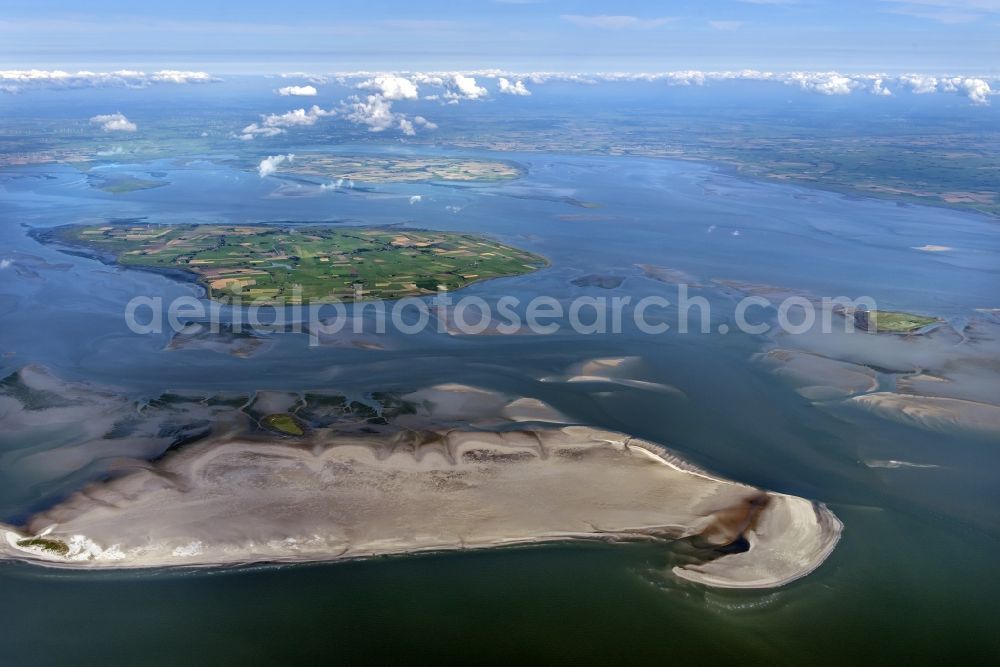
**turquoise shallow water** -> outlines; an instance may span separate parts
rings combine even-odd
[[[779,285],[820,295],[873,295],[882,306],[966,318],[977,308],[1000,306],[1000,233],[995,222],[976,216],[743,181],[702,166],[653,160],[512,155],[530,174],[516,183],[467,186],[379,185],[372,191],[289,196],[288,184],[205,161],[142,166],[168,172],[171,186],[117,197],[94,190],[72,168],[36,168],[4,173],[0,185],[0,256],[13,262],[0,273],[0,367],[4,375],[27,363],[41,363],[61,377],[112,385],[139,399],[170,389],[208,392],[277,389],[403,390],[452,380],[540,398],[578,420],[661,442],[700,466],[734,479],[827,502],[845,524],[844,538],[830,560],[809,577],[775,591],[713,591],[670,578],[669,566],[684,553],[645,545],[552,547],[386,559],[346,564],[215,571],[96,574],[46,571],[15,564],[0,565],[0,591],[9,603],[0,612],[7,656],[20,665],[38,659],[85,664],[269,663],[340,659],[372,663],[407,655],[415,662],[476,657],[491,663],[523,659],[605,663],[613,659],[739,660],[751,663],[838,663],[876,658],[976,662],[1000,656],[991,616],[1000,587],[993,568],[1000,535],[997,444],[984,437],[930,432],[854,412],[819,409],[750,359],[763,343],[751,335],[612,335],[457,339],[433,335],[399,338],[395,350],[309,349],[303,336],[282,336],[266,354],[247,360],[205,351],[163,352],[167,336],[135,336],[122,323],[123,306],[134,294],[197,295],[195,288],[155,274],[119,270],[37,244],[23,228],[147,215],[151,222],[300,220],[393,223],[488,233],[551,258],[552,267],[536,274],[472,286],[468,294],[570,297],[602,290],[573,287],[569,281],[589,272],[622,275],[624,295],[670,294],[671,286],[644,278],[635,263],[676,267],[702,280],[717,278]],[[640,379],[678,386],[686,400],[632,387],[600,388],[538,382],[584,358],[640,356]],[[0,469],[0,514],[13,521],[103,474],[101,462],[67,478],[16,478]],[[938,468],[872,469],[863,460],[920,460]],[[946,256],[912,250],[926,243],[955,247]],[[602,204],[598,210],[571,206],[564,197]],[[718,321],[727,321],[731,304],[718,298]]]

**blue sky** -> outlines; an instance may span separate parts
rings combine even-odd
[[[998,75],[1000,66],[1000,0],[727,0],[639,2],[574,2],[558,0],[493,0],[396,2],[362,1],[232,2],[176,0],[164,3],[111,2],[106,0],[39,2],[5,0],[0,20],[0,68],[197,68],[219,73],[273,73],[295,69],[322,71],[365,69],[471,69],[493,67],[526,71],[652,71],[686,69],[735,69],[875,71]]]

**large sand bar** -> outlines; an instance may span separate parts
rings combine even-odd
[[[239,564],[252,562],[321,561],[427,551],[454,550],[577,539],[664,540],[698,537],[705,544],[726,545],[745,537],[750,550],[676,570],[681,577],[716,586],[775,587],[809,573],[825,559],[839,538],[842,524],[824,507],[800,498],[772,494],[681,467],[655,446],[610,432],[572,426],[518,432],[460,431],[341,437],[331,446],[320,447],[252,440],[198,443],[119,479],[92,485],[30,520],[24,530],[4,526],[0,548],[5,556],[51,565],[87,568],[129,568]]]

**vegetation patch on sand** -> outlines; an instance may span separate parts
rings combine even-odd
[[[181,270],[195,275],[213,300],[231,303],[236,296],[261,303],[403,298],[436,293],[440,286],[451,291],[482,280],[531,272],[547,263],[540,256],[474,235],[448,232],[352,227],[255,225],[131,225],[65,226],[44,237],[113,254],[121,265],[166,270]]]
[[[17,546],[27,548],[34,548],[46,550],[62,556],[68,555],[70,550],[67,544],[60,540],[40,537],[22,539],[17,541]]]
[[[266,427],[287,435],[300,436],[304,435],[304,430],[301,424],[291,414],[271,414],[263,418],[262,424]]]

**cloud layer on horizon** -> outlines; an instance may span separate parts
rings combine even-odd
[[[490,90],[478,83],[475,77],[497,82],[494,93],[528,96],[527,83],[539,85],[551,82],[568,82],[594,85],[603,82],[660,82],[674,86],[706,85],[715,82],[740,81],[774,82],[825,95],[848,95],[858,91],[886,98],[901,92],[923,94],[939,92],[961,95],[975,105],[988,105],[990,97],[1000,92],[1000,76],[978,75],[941,75],[862,73],[842,73],[834,71],[803,71],[773,72],[748,69],[715,71],[687,70],[652,72],[604,72],[584,73],[539,71],[535,72],[520,72],[497,69],[450,71],[393,72],[361,71],[332,73],[326,76],[345,86],[353,86],[355,82],[382,79],[401,79],[417,85],[439,88],[440,92],[418,95],[421,100],[439,100],[455,103],[460,100],[481,100],[490,97]],[[298,76],[315,78],[323,75],[294,73]],[[371,87],[370,83],[362,83],[356,87]]]
[[[895,75],[797,71],[780,73],[754,70],[724,71],[687,70],[656,72],[608,72],[588,74],[557,72],[538,72],[518,73],[495,69],[485,70],[434,72],[381,72],[361,71],[314,75],[300,72],[280,75],[284,78],[298,77],[316,81],[334,81],[339,85],[361,91],[370,91],[367,95],[350,95],[333,108],[326,111],[315,104],[310,110],[299,109],[280,114],[263,115],[261,121],[246,126],[238,136],[245,140],[284,134],[289,127],[313,125],[319,118],[336,115],[349,122],[366,127],[371,132],[397,131],[406,136],[415,135],[418,128],[434,129],[438,126],[422,116],[410,116],[395,109],[395,102],[436,102],[453,105],[463,101],[481,101],[491,98],[491,91],[475,77],[494,82],[492,94],[527,97],[532,94],[524,82],[541,85],[551,82],[565,82],[591,85],[610,82],[660,83],[670,86],[704,86],[715,82],[746,81],[780,84],[827,96],[849,95],[857,91],[884,98],[903,91],[914,94],[947,93],[962,96],[974,105],[986,106],[998,91],[993,87],[1000,79],[966,76]],[[433,88],[428,95],[422,88]]]
[[[90,88],[111,87],[142,88],[155,84],[198,84],[216,82],[222,80],[200,71],[160,70],[149,74],[136,70],[121,70],[110,72],[79,71],[74,73],[58,70],[33,70],[0,70],[0,90],[10,93],[16,93],[26,89],[37,88]]]

